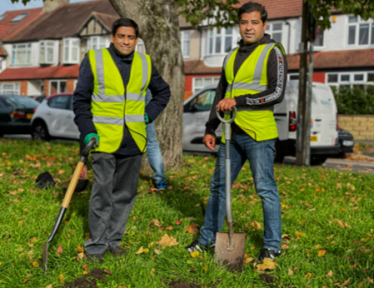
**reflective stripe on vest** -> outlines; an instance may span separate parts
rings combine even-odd
[[[91,111],[93,115],[93,122],[100,138],[99,146],[95,151],[110,153],[114,153],[120,146],[123,138],[124,122],[139,149],[143,154],[146,150],[146,135],[144,115],[146,89],[150,81],[151,75],[151,61],[148,55],[135,52],[133,58],[128,85],[125,89],[121,75],[107,48],[98,50],[90,50],[88,54],[94,78],[94,89],[91,101]]]
[[[284,48],[279,44],[275,43],[259,45],[242,64],[234,78],[234,65],[236,56],[238,52],[239,48],[232,50],[227,56],[224,62],[224,66],[225,74],[228,85],[225,94],[225,98],[231,98],[249,94],[257,94],[268,89],[267,68],[267,63],[271,50],[275,47],[280,48],[284,55]],[[238,113],[235,122],[240,128],[257,141],[260,141],[277,138],[278,134],[275,121],[273,114],[274,109],[274,105],[265,107],[252,105],[238,107]],[[224,142],[224,134],[221,141]]]

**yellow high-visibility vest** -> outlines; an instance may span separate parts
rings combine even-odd
[[[89,50],[88,55],[94,79],[94,88],[91,100],[91,111],[93,115],[93,122],[100,138],[99,148],[93,150],[98,152],[113,153],[120,147],[123,136],[124,126],[126,124],[137,146],[143,154],[146,150],[146,126],[144,117],[145,111],[145,97],[147,88],[151,78],[151,60],[148,55],[134,52],[129,81],[127,87],[124,87],[123,81],[120,73],[108,49],[102,49],[98,50]]]
[[[224,63],[225,74],[228,85],[225,94],[225,98],[232,98],[248,94],[257,94],[268,89],[267,68],[268,59],[271,51],[274,47],[279,47],[284,56],[284,50],[281,44],[274,43],[259,45],[243,63],[234,77],[234,64],[239,48],[232,50],[227,56]],[[277,138],[278,134],[277,128],[273,113],[274,105],[271,106],[255,108],[247,107],[238,107],[238,112],[234,122],[250,136],[257,141],[262,141]],[[225,142],[224,133],[220,141]],[[262,99],[255,99],[261,103]],[[226,114],[225,118],[230,118]],[[283,65],[283,63],[278,64]]]

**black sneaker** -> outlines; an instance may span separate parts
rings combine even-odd
[[[266,258],[274,259],[280,256],[281,255],[281,251],[276,251],[271,249],[265,248],[263,248],[258,255],[257,258],[258,261],[262,261]]]
[[[190,252],[198,251],[201,252],[208,251],[206,250],[211,249],[215,247],[215,244],[208,246],[202,245],[196,238],[196,240],[192,242],[189,246],[185,247],[186,250]]]

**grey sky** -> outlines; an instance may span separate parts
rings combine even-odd
[[[30,0],[26,5],[26,7],[22,2],[22,0],[18,0],[18,3],[12,3],[11,0],[0,0],[0,15],[1,15],[6,11],[17,10],[34,8],[38,8],[43,6],[43,1],[41,0]],[[70,0],[70,3],[83,2],[88,0]]]

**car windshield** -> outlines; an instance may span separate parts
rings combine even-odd
[[[1,99],[5,100],[3,102],[9,107],[14,106],[22,108],[32,108],[32,109],[37,107],[41,104],[40,103],[28,97],[24,96],[6,96]]]

